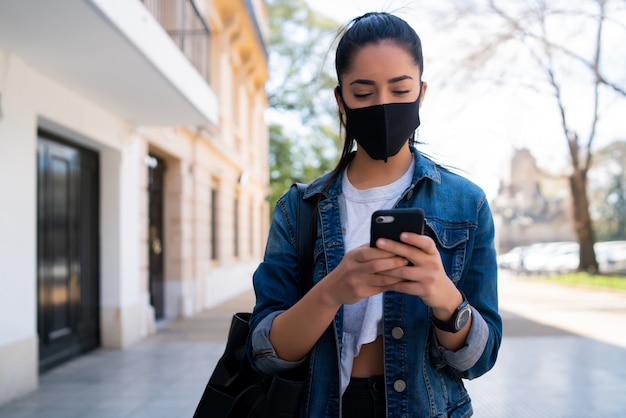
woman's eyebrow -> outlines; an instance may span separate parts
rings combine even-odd
[[[399,82],[408,79],[413,80],[413,77],[412,77],[408,75],[403,75],[401,76],[395,77],[388,80],[388,83],[391,84]],[[361,79],[357,79],[352,81],[349,85],[359,84],[366,85],[375,85],[375,83],[373,80]]]
[[[388,83],[392,84],[395,83],[408,79],[413,80],[413,79],[411,76],[407,75],[403,75],[401,76],[392,78],[388,80]]]
[[[369,85],[375,85],[375,82],[371,80],[361,79],[357,79],[353,81],[348,85],[360,84]]]

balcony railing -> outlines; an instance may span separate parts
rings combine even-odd
[[[193,65],[208,82],[210,74],[210,33],[209,26],[196,5],[194,0],[142,0],[144,5],[153,15]]]

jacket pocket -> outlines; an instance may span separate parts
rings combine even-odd
[[[441,256],[444,268],[449,278],[455,283],[459,281],[464,268],[468,241],[469,241],[470,227],[470,223],[451,223],[435,219],[427,219],[426,222],[425,234],[429,236],[435,241]]]

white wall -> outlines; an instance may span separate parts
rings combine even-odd
[[[20,89],[13,81],[19,81],[24,78],[20,71],[20,63],[15,63],[15,58],[0,53],[0,68],[5,67],[5,73],[0,75],[0,80],[5,79],[1,86],[3,119],[0,119],[0,316],[0,346],[31,337],[36,326],[35,310],[36,220],[36,148],[35,137],[36,129],[29,111],[28,103],[22,97]]]
[[[37,385],[37,361],[36,312],[35,298],[36,292],[36,248],[35,244],[36,228],[36,193],[35,146],[32,120],[29,116],[27,101],[22,99],[19,83],[24,75],[20,73],[20,62],[0,50],[0,93],[1,97],[0,136],[0,403],[21,395]]]
[[[141,297],[139,240],[139,197],[137,193],[139,180],[137,163],[139,149],[136,138],[121,152],[114,150],[103,150],[100,155],[101,170],[100,175],[101,199],[100,204],[101,216],[101,269],[100,286],[101,342],[104,347],[124,348],[136,342],[145,335],[146,324],[141,322],[154,320],[145,316],[148,309],[147,300]]]
[[[94,149],[100,153],[101,194],[100,198],[101,228],[101,325],[103,346],[125,347],[141,339],[146,301],[140,297],[139,284],[138,238],[137,155],[136,139],[131,133],[130,127],[121,119],[94,105],[84,98],[31,68],[17,56],[0,50],[0,348],[0,404],[35,388],[37,384],[38,362],[36,275],[36,163],[37,127],[44,128],[83,146]]]
[[[180,183],[187,185],[180,190],[171,189],[170,204],[178,206],[182,215],[175,225],[184,226],[176,245],[180,246],[176,265],[169,261],[166,293],[170,301],[166,306],[176,314],[190,315],[249,288],[252,274],[258,262],[247,258],[235,259],[230,248],[220,255],[220,267],[210,267],[208,258],[202,269],[197,269],[194,259],[194,241],[204,241],[202,254],[208,253],[208,236],[199,237],[195,235],[198,220],[194,213],[192,161],[194,153],[191,140],[181,141],[175,129],[135,130],[120,117],[95,105],[79,92],[69,89],[31,67],[19,57],[0,49],[0,405],[36,388],[38,379],[37,294],[36,268],[37,238],[36,222],[37,192],[36,176],[37,128],[43,128],[100,154],[100,318],[101,342],[104,347],[125,348],[140,340],[154,328],[154,315],[147,296],[146,253],[146,195],[140,192],[145,189],[146,166],[143,162],[147,151],[159,150],[173,162],[181,162]],[[223,189],[220,210],[227,214],[219,236],[222,242],[232,242],[232,188],[242,170],[226,158],[221,162],[214,161],[208,149],[204,171],[206,194],[211,176],[220,176]],[[248,229],[247,220],[240,227]]]

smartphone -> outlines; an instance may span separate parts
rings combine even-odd
[[[418,208],[397,208],[395,209],[379,210],[372,213],[371,223],[370,246],[375,248],[375,243],[378,238],[385,238],[400,242],[400,234],[403,232],[411,232],[420,234],[424,233],[425,214],[423,210]]]

